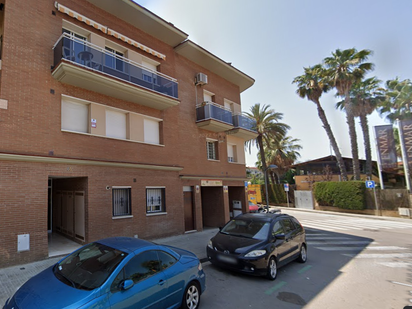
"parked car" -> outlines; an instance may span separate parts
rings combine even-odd
[[[198,308],[201,294],[205,291],[205,276],[201,264],[195,254],[185,250],[169,246],[159,245],[140,239],[124,237],[114,237],[105,239],[83,246],[54,265],[28,280],[5,304],[4,309],[59,308],[178,308]]]
[[[250,213],[254,213],[258,212],[259,208],[259,206],[250,201],[249,202],[249,211]]]
[[[275,213],[248,213],[237,216],[226,224],[209,242],[206,248],[208,259],[212,264],[229,269],[253,275],[263,275],[272,280],[276,279],[278,267],[281,267],[294,260],[305,263],[307,259],[307,247],[305,231],[297,219],[287,214]]]

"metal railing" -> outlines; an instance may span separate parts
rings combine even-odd
[[[139,64],[131,60],[115,54],[100,47],[65,33],[59,39],[53,47],[54,53],[54,66],[56,67],[62,59],[75,63],[105,74],[160,93],[174,98],[178,98],[178,85],[177,80],[159,72],[154,71]]]
[[[213,102],[210,102],[206,101],[198,105],[196,109],[197,121],[201,121],[211,119],[217,120],[233,125],[233,121],[232,112],[228,109],[223,106],[217,104]]]

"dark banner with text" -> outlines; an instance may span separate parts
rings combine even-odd
[[[407,161],[403,163],[406,164],[411,168],[412,166],[412,120],[401,120],[403,121],[399,121],[401,140],[401,141],[404,146],[405,152],[404,156]]]
[[[378,153],[380,160],[382,170],[396,168],[397,166],[397,157],[394,138],[393,129],[392,125],[382,125],[380,126],[375,126],[375,134],[377,141]]]

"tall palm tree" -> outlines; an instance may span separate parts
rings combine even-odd
[[[283,118],[283,113],[276,112],[275,110],[271,109],[269,105],[265,105],[261,106],[260,103],[256,103],[256,104],[252,106],[249,113],[246,113],[247,116],[251,118],[255,121],[254,129],[258,134],[256,138],[248,141],[246,145],[249,146],[249,151],[253,145],[257,145],[262,164],[262,170],[264,173],[266,178],[265,179],[266,183],[268,182],[267,175],[265,172],[267,168],[264,144],[269,144],[271,139],[276,139],[281,137],[285,135],[290,128],[288,125],[280,122]]]
[[[330,88],[329,84],[324,80],[325,70],[321,65],[315,65],[315,66],[304,68],[304,74],[295,78],[292,82],[296,84],[298,88],[296,92],[301,98],[306,98],[310,101],[314,102],[317,108],[318,114],[329,139],[331,145],[336,157],[342,180],[347,181],[348,179],[345,165],[339,148],[325,113],[320,103],[320,98],[323,93],[328,91]]]
[[[288,170],[290,165],[292,165],[300,156],[299,152],[302,148],[302,146],[298,144],[299,140],[288,136],[286,136],[281,139],[276,140],[272,140],[270,144],[266,146],[267,163],[275,165],[278,167],[272,172],[276,175],[277,180],[273,183],[280,183],[280,177],[285,174]]]
[[[412,82],[408,79],[401,81],[397,78],[392,80],[388,80],[386,83],[386,87],[384,90],[386,95],[385,100],[381,105],[378,110],[380,114],[384,116],[393,123],[397,120],[410,119],[412,118]]]
[[[324,59],[324,63],[327,70],[327,79],[328,83],[337,89],[339,95],[343,96],[345,100],[345,107],[347,123],[349,128],[353,166],[354,180],[360,180],[360,175],[359,158],[357,141],[354,117],[353,108],[350,97],[350,90],[353,84],[362,79],[368,71],[372,70],[374,64],[365,62],[372,53],[370,50],[362,50],[358,52],[354,47],[350,49],[342,50],[338,49],[334,52],[332,52],[332,56]]]
[[[364,143],[366,165],[365,166],[365,173],[370,179],[372,176],[372,165],[371,146],[368,121],[367,116],[373,113],[384,99],[384,94],[379,85],[382,82],[375,77],[373,77],[354,83],[350,90],[350,95],[354,117],[359,117],[363,135]],[[341,101],[337,103],[336,107],[341,110],[345,108],[345,101]]]

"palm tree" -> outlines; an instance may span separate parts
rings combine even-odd
[[[301,150],[302,146],[298,144],[299,139],[295,139],[289,136],[286,136],[279,140],[272,140],[270,144],[266,146],[267,163],[275,165],[278,167],[272,172],[276,175],[277,180],[272,183],[280,183],[280,177],[285,174],[288,170],[290,165],[292,165],[300,156],[299,150]]]
[[[375,77],[373,77],[354,83],[350,90],[350,95],[354,117],[359,117],[363,135],[366,162],[365,169],[365,173],[371,180],[372,174],[372,165],[371,146],[367,116],[373,113],[384,98],[383,92],[379,86],[381,82]],[[336,107],[341,110],[345,108],[345,101],[341,101],[337,103]]]
[[[385,100],[381,105],[378,110],[380,114],[385,116],[389,120],[393,123],[397,120],[410,119],[412,118],[412,82],[408,79],[401,81],[397,78],[393,80],[388,80],[386,83],[386,87],[384,90],[386,95]]]
[[[369,50],[362,50],[358,52],[354,47],[350,49],[342,50],[338,49],[334,52],[332,52],[332,56],[324,59],[324,63],[327,70],[327,79],[328,83],[337,89],[339,95],[343,96],[345,100],[345,107],[347,123],[349,128],[353,166],[354,180],[360,180],[360,176],[359,159],[357,141],[354,117],[353,108],[350,97],[350,90],[353,84],[362,79],[368,71],[372,70],[374,64],[365,62],[370,54],[373,53]]]
[[[253,145],[257,145],[262,164],[262,170],[264,173],[266,178],[265,179],[266,183],[268,182],[267,175],[265,172],[267,168],[264,144],[269,144],[270,140],[279,138],[285,135],[287,131],[290,127],[286,124],[280,122],[283,118],[283,114],[271,109],[269,105],[265,105],[261,106],[260,103],[257,103],[251,107],[250,112],[245,114],[251,118],[255,121],[254,129],[258,134],[256,138],[248,141],[249,151]]]
[[[306,98],[310,101],[314,102],[317,107],[318,115],[321,121],[326,132],[336,157],[342,180],[347,181],[348,179],[345,165],[342,156],[335,138],[325,113],[320,103],[320,98],[323,93],[328,91],[330,87],[324,78],[325,70],[321,65],[316,65],[312,67],[304,68],[305,73],[303,75],[296,77],[293,81],[293,83],[297,84],[298,88],[296,92],[301,98]]]

